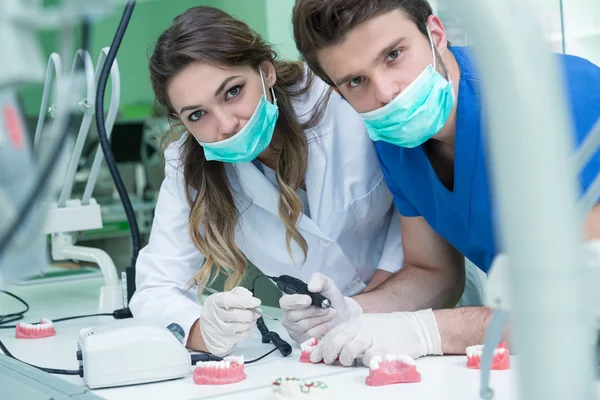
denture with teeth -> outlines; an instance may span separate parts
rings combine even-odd
[[[375,356],[371,359],[369,367],[370,371],[369,375],[366,379],[366,384],[370,386],[380,386],[398,383],[412,383],[421,381],[421,376],[417,369],[415,361],[410,357],[403,355],[386,355],[385,357]]]
[[[311,363],[310,357],[313,350],[318,344],[319,343],[319,339],[315,338],[311,338],[301,344],[301,353],[300,362],[307,363]]]
[[[243,380],[247,377],[244,371],[244,361],[243,356],[238,357],[230,356],[225,358],[221,361],[210,361],[197,363],[193,375],[193,379],[196,384],[210,384],[214,385],[235,383]]]
[[[492,370],[506,370],[510,368],[510,357],[509,350],[506,343],[502,342],[493,352]],[[467,358],[467,368],[472,369],[480,369],[480,364],[484,346],[482,345],[468,346],[466,350]]]
[[[56,335],[56,331],[53,325],[51,320],[43,318],[39,324],[19,323],[16,324],[15,337],[18,339],[36,339],[48,337]]]

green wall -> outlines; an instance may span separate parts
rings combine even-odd
[[[170,25],[174,17],[191,7],[199,5],[218,7],[247,23],[267,40],[273,43],[282,58],[299,59],[293,40],[291,28],[291,12],[294,0],[145,0],[137,4],[128,29],[123,41],[117,57],[121,74],[121,110],[124,115],[133,115],[129,110],[136,108],[142,110],[142,115],[146,113],[153,101],[153,96],[147,72],[147,63],[149,52],[160,33]],[[101,48],[109,46],[121,16],[120,7],[110,16],[94,22],[91,29],[90,52],[95,63]],[[36,115],[39,111],[42,89],[42,84],[22,89],[21,93],[25,110],[28,115]],[[40,35],[47,57],[53,51],[58,51],[57,32],[44,32]],[[70,67],[71,60],[63,63]]]

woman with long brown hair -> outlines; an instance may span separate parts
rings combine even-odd
[[[296,341],[323,334],[335,325],[363,311],[355,301],[326,291],[335,285],[348,297],[380,284],[401,267],[403,259],[398,218],[377,161],[375,151],[360,117],[337,93],[333,93],[301,63],[280,61],[270,45],[244,23],[218,9],[208,7],[193,7],[176,18],[172,26],[160,35],[150,60],[150,75],[156,98],[172,122],[165,154],[165,179],[160,190],[149,244],[141,251],[137,264],[137,290],[130,305],[135,316],[178,323],[184,330],[189,348],[221,355],[229,353],[237,343],[248,336],[258,316],[260,301],[238,286],[250,262],[270,277],[288,273],[310,283],[310,289],[331,296],[335,309],[318,311],[301,297],[287,296],[280,303],[284,311],[284,325]],[[198,300],[204,286],[222,271],[227,277],[225,292],[208,296],[201,305]]]

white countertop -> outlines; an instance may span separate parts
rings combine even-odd
[[[259,362],[245,367],[247,379],[239,383],[220,386],[195,385],[191,376],[172,381],[108,389],[94,390],[95,394],[108,400],[155,399],[239,399],[267,399],[270,393],[271,379],[278,376],[324,381],[329,386],[333,399],[355,399],[375,396],[379,398],[414,399],[440,399],[479,400],[479,371],[466,369],[466,356],[450,357],[430,357],[417,360],[417,365],[422,377],[422,383],[400,384],[371,388],[364,383],[369,369],[362,367],[345,368],[338,366],[304,364],[299,362],[299,347],[294,345],[294,353],[285,359],[278,351]],[[96,313],[101,279],[88,280],[54,283],[22,287],[13,287],[8,290],[24,298],[32,307],[23,321],[32,322],[44,317],[51,319],[82,314]],[[41,366],[65,369],[77,369],[78,365],[75,356],[79,329],[112,321],[111,317],[97,317],[88,319],[60,322],[55,325],[57,336],[36,340],[18,340],[14,338],[14,330],[0,330],[0,337],[8,349],[19,359]],[[507,371],[493,371],[491,381],[496,394],[495,400],[516,399],[516,357],[511,357],[512,368]],[[255,358],[272,349],[272,344],[262,344],[257,329],[255,335],[238,346],[235,355],[243,354],[246,361]],[[0,314],[17,311],[21,307],[7,296],[0,294]],[[276,331],[286,340],[293,343],[278,322],[266,320],[271,329]],[[85,385],[82,378],[69,376],[60,376],[78,385]],[[268,314],[278,316],[281,311],[264,307]]]

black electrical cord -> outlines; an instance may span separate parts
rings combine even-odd
[[[251,290],[251,291],[254,295],[255,290],[255,286],[256,282],[259,278],[266,278],[270,280],[276,280],[276,278],[261,274],[261,275],[256,276],[252,283]]]
[[[265,354],[255,359],[244,362],[244,365],[251,364],[259,361],[263,359],[274,352],[280,349],[278,348],[280,347],[275,347],[275,348],[271,350]]]
[[[191,365],[195,365],[199,362],[222,361],[225,357],[220,357],[209,353],[199,353],[191,355]],[[244,362],[244,365],[251,364],[259,361],[263,359],[277,350],[279,350],[279,347],[275,347],[275,348],[255,359]]]
[[[140,248],[140,235],[134,211],[128,194],[117,167],[114,157],[110,148],[110,142],[107,135],[105,127],[104,106],[105,92],[110,72],[136,4],[136,0],[129,0],[126,5],[124,11],[100,74],[99,77],[95,101],[95,117],[99,140],[107,166],[113,179],[124,209],[130,228],[132,239],[132,255],[131,266],[135,266]]]
[[[122,319],[120,318],[116,318],[115,315],[116,311],[112,313],[102,313],[82,315],[68,317],[56,319],[52,319],[50,320],[54,323],[61,322],[78,319],[91,318],[96,317],[107,316],[112,317],[116,319]],[[11,329],[16,328],[16,325],[5,325],[1,323],[0,324],[0,330],[5,329]],[[33,325],[37,325],[39,323],[30,323]]]
[[[264,344],[272,342],[275,347],[272,351],[266,354],[265,356],[271,353],[278,349],[284,357],[289,356],[292,352],[292,347],[275,332],[269,330],[263,318],[264,317],[259,317],[256,322],[257,327],[261,334],[261,340]],[[259,278],[264,277],[273,280],[278,279],[265,275],[258,275],[253,281],[252,285],[251,292],[254,297],[255,293],[255,283]]]
[[[37,366],[20,360],[13,355],[4,345],[0,339],[0,350],[7,356],[28,365],[48,373],[54,374],[67,375],[76,375],[81,376],[81,370],[70,370],[56,369]]]
[[[14,294],[4,290],[0,290],[0,292],[12,297],[24,305],[25,309],[19,312],[2,315],[0,315],[0,326],[5,324],[23,319],[25,314],[29,311],[30,308],[27,302]]]
[[[9,323],[20,320],[24,318],[25,313],[29,311],[29,305],[25,300],[10,292],[1,289],[0,292],[14,298],[25,306],[24,310],[14,313],[4,315],[0,315],[0,330],[16,328],[16,325],[5,325]],[[52,319],[52,322],[61,322],[78,319],[102,316],[111,316],[116,319],[132,318],[132,314],[129,308],[123,308],[110,313],[100,313],[80,315],[61,318],[56,319]],[[33,323],[34,325],[38,323]]]

